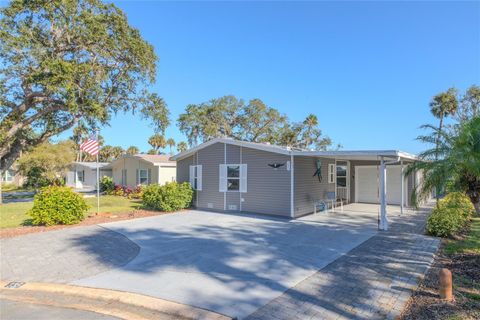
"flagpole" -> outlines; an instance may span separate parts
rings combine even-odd
[[[99,215],[100,205],[100,197],[99,199],[100,193],[99,174],[99,153],[98,151],[96,155],[97,171],[97,215]],[[96,140],[98,144],[99,129],[97,127],[96,132]]]

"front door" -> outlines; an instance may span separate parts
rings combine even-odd
[[[350,199],[349,190],[349,161],[336,161],[336,198],[343,200],[344,203],[348,203]]]

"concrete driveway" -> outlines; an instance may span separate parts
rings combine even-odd
[[[140,247],[140,253],[126,265],[89,277],[74,281],[73,284],[136,292],[203,308],[234,317],[243,318],[306,278],[335,260],[371,237],[377,232],[376,214],[369,212],[352,212],[321,214],[292,221],[256,216],[225,214],[200,211],[187,211],[175,214],[106,224],[102,226],[122,234]]]

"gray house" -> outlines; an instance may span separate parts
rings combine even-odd
[[[196,208],[212,210],[257,213],[296,218],[313,212],[315,203],[322,199],[333,198],[344,203],[359,202],[381,204],[383,209],[389,204],[399,205],[402,209],[410,204],[409,199],[415,184],[421,183],[421,175],[415,174],[404,176],[403,172],[406,164],[416,161],[416,156],[404,152],[393,150],[367,151],[307,151],[259,143],[255,143],[223,138],[216,138],[172,157],[177,163],[177,181],[188,182],[196,189],[194,203]]]

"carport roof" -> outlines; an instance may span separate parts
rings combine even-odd
[[[243,141],[227,138],[215,138],[186,151],[180,153],[170,158],[170,160],[176,161],[181,160],[193,154],[198,151],[216,143],[223,143],[270,152],[287,155],[300,156],[306,156],[330,158],[345,160],[378,160],[382,157],[413,161],[418,159],[416,155],[397,150],[369,150],[343,151],[311,151],[286,147],[264,143],[258,143]]]

